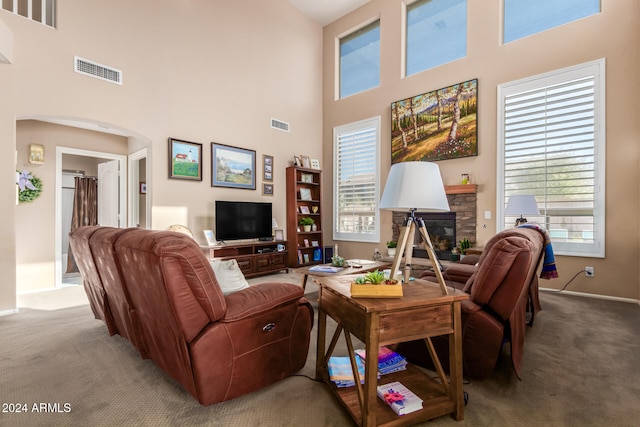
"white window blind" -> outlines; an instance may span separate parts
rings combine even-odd
[[[333,236],[334,240],[345,240],[371,242],[379,242],[379,211],[377,207],[379,199],[379,146],[380,117],[334,128],[334,219]]]
[[[604,97],[601,93],[601,83],[604,79],[604,61],[512,84],[501,86],[500,95],[502,175],[502,192],[498,192],[501,198],[500,206],[503,210],[511,195],[522,194],[533,194],[541,211],[541,217],[528,216],[529,221],[535,221],[543,225],[549,231],[556,254],[604,256]],[[502,216],[505,224],[512,222]]]

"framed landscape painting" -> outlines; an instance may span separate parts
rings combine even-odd
[[[391,148],[392,164],[407,161],[430,161],[451,159],[478,155],[477,136],[477,78],[440,89],[391,103]]]
[[[256,173],[256,152],[253,150],[244,149],[215,143],[211,143],[212,147],[212,186],[227,187],[255,190],[256,186],[255,171]]]
[[[169,138],[169,178],[202,181],[202,144]]]

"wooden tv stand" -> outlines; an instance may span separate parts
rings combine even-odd
[[[257,242],[230,244],[222,244],[210,247],[206,246],[202,247],[209,259],[217,259],[221,260],[236,259],[239,266],[245,276],[248,277],[271,273],[284,270],[288,273],[288,254],[286,241],[255,241]],[[278,252],[278,245],[285,249]]]

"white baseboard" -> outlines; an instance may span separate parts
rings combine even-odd
[[[559,293],[577,296],[615,301],[638,304],[640,305],[640,300],[635,299],[618,297],[596,294],[586,293],[566,290],[560,291],[556,289],[539,287],[539,290],[551,293]]]
[[[0,311],[0,316],[3,316],[12,314],[16,314],[20,311],[18,310],[20,309],[16,308],[12,310],[8,310]]]

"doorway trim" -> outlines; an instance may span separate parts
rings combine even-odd
[[[62,207],[62,158],[63,154],[77,155],[82,156],[113,160],[117,160],[119,163],[120,177],[118,189],[119,189],[119,223],[120,227],[124,227],[126,223],[126,208],[127,156],[109,153],[66,147],[56,146],[56,155],[55,172],[56,176],[55,203],[55,234],[54,238],[55,252],[55,288],[62,288],[62,251],[61,247],[62,237],[61,225]]]
[[[136,227],[139,214],[139,183],[141,180],[147,183],[147,191],[145,199],[146,209],[145,220],[146,228],[151,228],[151,202],[150,167],[148,148],[146,147],[128,155],[128,175],[129,179],[128,196],[128,227]],[[146,159],[145,177],[140,177],[139,160]]]

